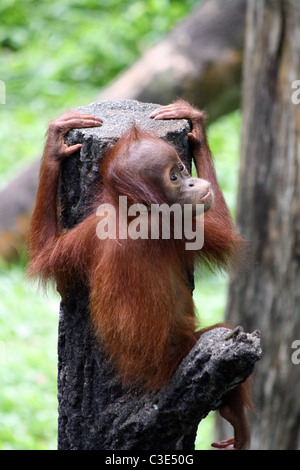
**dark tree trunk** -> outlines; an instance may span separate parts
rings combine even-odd
[[[249,256],[244,271],[235,273],[231,282],[227,311],[228,321],[241,323],[247,329],[258,328],[262,332],[264,356],[255,373],[254,391],[257,414],[252,425],[252,448],[257,449],[300,449],[300,366],[292,362],[293,342],[300,339],[300,112],[299,104],[293,103],[292,96],[295,91],[292,87],[293,81],[300,78],[300,3],[296,0],[262,0],[258,2],[249,1],[245,54],[242,144],[238,213],[237,218],[241,233],[249,243]]]
[[[123,389],[112,371],[99,342],[94,336],[90,324],[88,290],[79,280],[73,279],[72,285],[63,296],[60,313],[58,353],[59,357],[58,389],[59,411],[58,449],[77,449],[140,450],[146,449],[167,450],[193,449],[198,422],[219,405],[225,393],[244,380],[252,372],[255,362],[261,357],[258,335],[241,333],[227,340],[229,329],[219,328],[204,334],[180,365],[168,385],[155,394],[146,394],[137,389]],[[98,162],[108,145],[114,142],[132,121],[164,138],[171,140],[186,163],[190,164],[187,134],[190,128],[188,121],[153,121],[147,117],[156,106],[129,101],[104,102],[81,109],[105,118],[102,128],[72,130],[67,137],[67,143],[83,142],[81,153],[68,158],[64,163],[61,176],[60,197],[63,202],[62,222],[65,226],[72,227],[84,217],[88,205],[93,196],[93,183],[99,179]]]

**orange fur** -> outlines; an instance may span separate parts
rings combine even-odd
[[[51,278],[72,280],[74,274],[80,275],[90,287],[90,306],[92,323],[124,385],[139,384],[150,390],[156,390],[167,383],[178,364],[196,342],[198,337],[194,307],[186,276],[186,268],[193,266],[195,259],[210,266],[227,267],[239,249],[241,240],[234,230],[228,210],[217,181],[203,126],[201,127],[201,146],[194,145],[193,150],[198,176],[210,182],[214,193],[214,204],[205,216],[205,236],[203,249],[198,252],[184,250],[185,240],[141,240],[116,240],[110,239],[98,240],[95,229],[100,218],[93,213],[74,228],[61,232],[57,214],[57,194],[60,163],[51,157],[51,143],[46,146],[40,176],[40,183],[28,240],[31,255],[28,270],[30,276],[38,275],[45,280]],[[147,171],[142,177],[125,168],[119,169],[120,163],[132,149],[132,145],[142,139],[148,139],[153,149],[157,144],[158,138],[133,127],[119,140],[105,157],[100,169],[103,177],[103,188],[95,199],[95,207],[101,203],[111,203],[117,209],[118,195],[127,195],[130,202],[141,202],[148,205],[165,202],[162,189],[147,181]],[[150,163],[145,160],[145,170]]]
[[[99,218],[94,214],[90,215],[73,229],[60,233],[58,220],[55,212],[59,166],[57,162],[48,162],[46,153],[42,166],[39,189],[29,237],[31,256],[27,272],[32,276],[38,274],[45,279],[52,277],[62,279],[77,274],[90,283],[91,320],[124,384],[139,383],[154,391],[167,382],[178,364],[196,342],[196,319],[192,297],[185,278],[185,266],[193,264],[195,256],[203,262],[225,265],[234,253],[239,238],[234,231],[222,194],[205,217],[205,241],[203,249],[198,252],[189,252],[184,249],[185,239],[179,240],[133,240],[129,239],[117,241],[113,239],[99,240],[96,235],[96,228]],[[118,215],[117,196],[126,194],[131,202],[142,201],[149,204],[163,202],[158,188],[148,187],[146,180],[138,181],[133,171],[121,177],[117,174],[118,162],[137,139],[150,138],[155,146],[156,138],[133,127],[118,142],[104,160],[101,169],[105,186],[94,204],[107,203],[114,204]],[[211,173],[200,176],[211,176],[214,192],[218,192],[217,182],[212,176],[212,165],[206,165]]]

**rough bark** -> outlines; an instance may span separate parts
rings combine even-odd
[[[250,1],[248,9],[244,74],[243,124],[242,147],[238,212],[238,224],[243,235],[249,242],[249,254],[245,270],[234,274],[231,283],[226,317],[234,324],[236,320],[249,330],[256,328],[262,331],[264,356],[256,370],[254,385],[255,401],[258,418],[252,424],[252,448],[257,449],[300,449],[300,403],[299,399],[300,381],[300,366],[292,362],[292,342],[299,339],[300,329],[300,114],[300,105],[292,103],[292,82],[300,77],[300,3],[292,0],[263,0],[259,2]]]
[[[59,361],[58,386],[59,414],[58,449],[158,450],[193,449],[198,422],[212,409],[217,407],[226,393],[252,373],[254,365],[261,355],[259,336],[255,333],[251,335],[240,333],[226,340],[229,330],[220,328],[204,334],[180,365],[168,385],[155,394],[146,394],[137,389],[123,389],[108,363],[99,341],[95,339],[90,325],[88,291],[80,281],[75,279],[61,302],[58,349]],[[81,156],[75,155],[64,162],[61,178],[60,196],[65,208],[62,214],[62,220],[65,226],[72,227],[82,218],[93,195],[93,182],[98,180],[98,161],[107,147],[117,139],[133,119],[144,129],[150,129],[161,137],[172,141],[186,162],[191,162],[187,144],[188,120],[155,122],[147,117],[156,106],[129,101],[118,102],[95,104],[85,110],[105,118],[102,128],[72,130],[67,137],[68,144],[82,142]]]
[[[242,59],[246,0],[209,0],[202,4],[174,28],[173,32],[143,55],[139,61],[128,70],[124,72],[103,90],[97,100],[136,99],[141,101],[167,104],[180,96],[207,110],[211,122],[218,117],[240,106],[241,65]],[[10,259],[17,257],[23,252],[23,244],[34,204],[38,180],[37,176],[39,164],[38,160],[24,170],[6,187],[0,193],[0,256]]]

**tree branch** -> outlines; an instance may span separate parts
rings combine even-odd
[[[183,444],[185,436],[190,435],[192,430],[196,431],[198,424],[210,411],[215,409],[219,406],[227,392],[243,381],[252,373],[255,363],[261,356],[259,332],[248,334],[241,332],[229,339],[225,339],[231,331],[224,328],[219,328],[207,332],[201,336],[198,342],[182,362],[167,386],[155,394],[139,395],[135,392],[127,392],[126,397],[122,396],[104,412],[105,420],[112,423],[105,437],[105,449],[140,450],[179,450],[184,449]]]

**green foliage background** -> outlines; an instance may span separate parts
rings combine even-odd
[[[67,0],[63,1],[2,0],[0,6],[0,79],[6,84],[6,105],[0,105],[1,120],[0,125],[0,189],[22,167],[41,154],[47,123],[67,108],[86,104],[94,100],[102,88],[123,69],[131,64],[151,45],[156,42],[199,1],[193,0],[124,0]],[[57,419],[56,378],[57,364],[56,349],[59,299],[57,294],[51,290],[45,297],[24,279],[25,260],[8,265],[0,261],[0,449],[56,449]],[[218,176],[233,215],[235,211],[235,192],[237,185],[240,119],[239,111],[221,119],[209,127],[209,140],[215,157]],[[203,325],[213,324],[222,318],[226,297],[226,278],[205,275],[197,285],[194,297]],[[201,422],[196,448],[208,448],[212,438],[213,418]]]
[[[1,107],[1,136],[0,185],[3,185],[7,177],[12,175],[21,164],[25,164],[41,151],[42,144],[41,137],[45,132],[48,121],[69,107],[83,105],[95,100],[96,94],[122,70],[133,63],[150,45],[156,42],[181,18],[196,4],[198,0],[124,0],[63,0],[43,0],[39,2],[32,0],[1,0],[0,7],[0,79],[6,83],[6,105]]]

